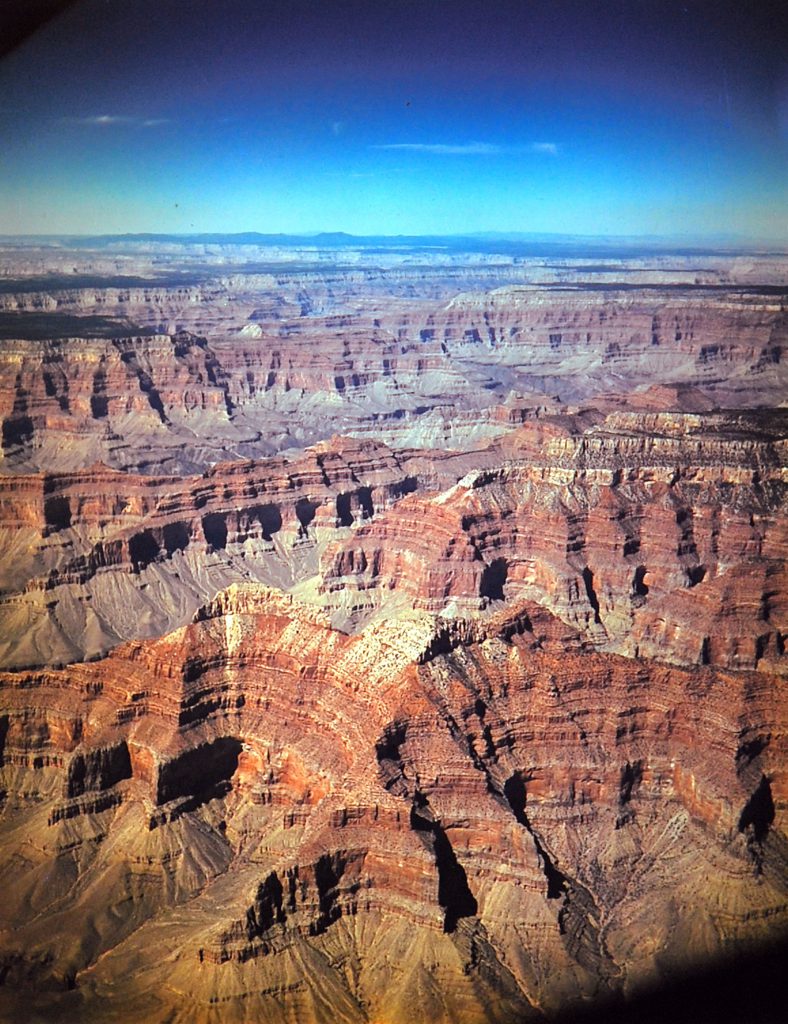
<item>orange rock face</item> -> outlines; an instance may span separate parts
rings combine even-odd
[[[329,1019],[322,1001],[327,990],[349,1019],[528,1019],[614,992],[634,992],[691,956],[698,960],[788,924],[784,683],[761,674],[680,669],[593,652],[550,615],[526,602],[478,626],[437,625],[427,616],[370,626],[355,636],[337,633],[321,613],[273,591],[249,585],[225,591],[188,626],[161,640],[126,645],[99,663],[3,677],[4,773],[12,784],[5,801],[4,853],[17,849],[17,829],[34,830],[36,846],[13,858],[13,897],[3,909],[9,929],[5,995],[29,985],[61,1020],[121,1018],[211,1020],[219,992],[232,1019]],[[53,868],[74,881],[64,904],[60,884],[42,884]],[[162,956],[149,956],[164,934]]]
[[[652,264],[486,263],[470,256],[433,268],[421,254],[346,269],[216,274],[196,283],[40,289],[44,273],[65,277],[56,248],[0,296],[0,326],[48,323],[53,334],[0,341],[0,547],[0,1018],[11,1021],[305,1024],[497,1024],[625,1013],[666,985],[788,942],[788,886],[786,418],[776,399],[784,385],[782,271],[774,259],[709,257],[701,270],[686,256]],[[57,317],[84,322],[84,339],[56,332]],[[140,274],[155,275],[160,254],[138,255]],[[113,273],[94,253],[91,275]]]
[[[479,609],[504,600],[526,598],[543,604],[567,623],[584,631],[599,649],[678,662],[756,668],[762,659],[772,666],[780,660],[785,629],[786,541],[782,426],[773,434],[747,431],[742,420],[674,414],[613,415],[581,434],[523,427],[499,446],[511,456],[496,468],[469,473],[453,488],[433,496],[411,496],[329,547],[323,557],[324,588],[346,602],[353,591],[371,607],[386,607],[391,595],[404,591],[410,604],[433,611]]]

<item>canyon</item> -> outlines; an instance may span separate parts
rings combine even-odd
[[[646,250],[446,240],[354,240],[348,237],[305,240],[161,239],[13,240],[0,245],[0,869],[0,1015],[9,1020],[508,1024],[527,1020],[642,1019],[641,1002],[714,971],[742,970],[742,996],[720,987],[741,1019],[772,1019],[746,979],[788,942],[787,561],[786,256],[777,252]]]

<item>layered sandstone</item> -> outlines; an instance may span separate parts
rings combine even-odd
[[[469,470],[469,456],[455,454],[397,453],[376,441],[338,438],[295,457],[220,464],[198,476],[182,479],[125,475],[98,466],[84,472],[40,474],[0,478],[0,537],[8,538],[9,559],[4,563],[0,601],[0,658],[5,666],[63,663],[102,654],[123,639],[159,635],[188,621],[199,606],[231,582],[251,579],[289,589],[303,584],[314,590],[318,581],[319,555],[328,543],[415,491],[451,485]],[[493,461],[496,453],[488,451],[481,461]]]
[[[188,283],[117,288],[108,275],[104,287],[45,289],[46,277],[20,279],[21,292],[0,288],[0,416],[6,470],[82,468],[96,461],[136,472],[194,472],[226,457],[255,457],[311,443],[337,432],[367,434],[398,446],[467,448],[506,432],[502,406],[517,404],[517,395],[576,404],[601,393],[636,390],[653,381],[697,386],[717,406],[748,406],[780,401],[785,394],[786,294],[770,261],[651,271],[619,261],[602,268],[529,262],[489,264],[468,255],[465,263],[409,266],[383,255],[383,266],[317,268],[211,276],[205,269]]]
[[[322,557],[321,572],[327,605],[353,616],[378,614],[403,597],[408,605],[446,614],[466,614],[522,597],[539,603],[587,636],[599,649],[684,663],[756,668],[761,660],[775,667],[783,662],[786,615],[785,443],[781,427],[763,429],[755,418],[615,413],[583,431],[576,421],[558,419],[511,434],[498,447],[508,458],[495,467],[472,472],[446,492],[405,497],[397,506],[328,547]]]
[[[661,985],[714,968],[730,977],[764,952],[777,960],[788,944],[786,713],[786,324],[784,259],[770,254],[535,255],[438,243],[359,246],[93,239],[81,249],[25,244],[0,252],[0,665],[0,940],[0,1017],[11,1021],[323,1024],[512,1024],[526,1020],[639,1019]],[[739,1019],[757,1020],[757,990],[745,971],[733,999]]]
[[[295,591],[328,610],[335,625],[354,630],[368,620],[409,606],[447,615],[487,614],[490,607],[526,598],[544,606],[603,650],[676,662],[747,668],[781,665],[786,628],[785,427],[782,415],[587,411],[567,417],[542,413],[487,447],[463,454],[392,450],[378,442],[337,438],[296,457],[224,464],[185,480],[129,476],[125,498],[116,495],[122,476],[100,467],[85,473],[5,478],[4,529],[21,553],[6,566],[0,620],[5,665],[61,663],[105,652],[121,639],[156,635],[181,625],[220,588],[247,578]]]
[[[15,878],[6,906],[4,1007],[13,1014],[19,990],[40,1011],[65,1020],[112,1020],[429,1021],[536,1019],[591,998],[635,991],[686,959],[744,947],[767,929],[774,937],[788,924],[784,694],[777,677],[675,669],[589,652],[548,614],[525,603],[481,629],[420,614],[349,637],[335,632],[321,613],[272,591],[248,586],[227,591],[198,615],[196,622],[159,641],[126,645],[102,662],[3,678],[5,809],[3,845]],[[35,844],[16,854],[20,834],[35,836]]]

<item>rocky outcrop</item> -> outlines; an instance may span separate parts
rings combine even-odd
[[[784,428],[780,414],[643,413],[586,411],[573,416],[540,415],[484,449],[464,454],[392,451],[378,442],[336,438],[296,458],[222,464],[187,480],[123,476],[100,467],[84,473],[6,478],[4,508],[7,534],[20,549],[20,557],[6,566],[6,593],[0,605],[6,665],[64,662],[102,653],[123,638],[157,635],[183,623],[222,586],[248,578],[287,589],[295,587],[330,611],[334,625],[353,630],[370,617],[406,606],[447,614],[484,614],[498,603],[526,598],[543,605],[604,650],[689,663],[754,668],[761,661],[781,665],[786,624],[784,602],[785,529]]]
[[[347,1019],[510,1021],[541,1018],[593,998],[637,992],[681,962],[713,956],[788,926],[784,696],[780,679],[759,674],[677,669],[592,652],[545,611],[526,602],[483,625],[438,621],[426,613],[368,628],[354,638],[335,632],[320,611],[272,590],[247,585],[224,592],[188,626],[161,640],[127,644],[102,662],[2,677],[4,810],[3,861],[14,866],[13,897],[4,901],[4,1013],[30,998],[36,1012],[63,1020],[241,1019],[322,1021]]]
[[[0,478],[0,528],[19,551],[19,558],[4,565],[5,593],[0,600],[2,659],[7,666],[61,663],[104,652],[124,638],[158,635],[188,621],[198,606],[231,582],[251,578],[289,588],[316,576],[319,552],[331,538],[344,533],[415,490],[455,482],[467,469],[467,459],[446,454],[435,459],[396,454],[377,441],[341,439],[314,447],[301,457],[223,463],[199,476],[182,480],[124,475],[99,466],[85,472]]]
[[[781,663],[787,623],[782,598],[786,582],[785,445],[780,432],[762,431],[757,419],[670,414],[633,415],[616,413],[582,432],[565,420],[511,434],[500,446],[510,458],[498,467],[470,473],[452,488],[437,495],[413,495],[327,548],[322,557],[321,573],[327,606],[369,616],[404,599],[408,605],[448,614],[470,614],[500,602],[527,598],[544,605],[604,650],[683,663],[753,668],[761,661]]]
[[[104,652],[122,639],[158,635],[182,624],[220,588],[248,578],[298,592],[328,610],[334,624],[353,631],[371,617],[413,607],[447,615],[483,615],[502,603],[526,598],[543,605],[602,650],[681,663],[754,668],[761,662],[782,665],[786,615],[782,594],[785,580],[785,432],[782,414],[642,413],[589,410],[568,417],[542,413],[486,448],[463,454],[392,450],[376,441],[336,438],[297,457],[222,464],[187,480],[129,476],[125,498],[115,492],[125,478],[100,467],[85,473],[6,478],[6,532],[20,548],[20,559],[8,564],[0,615],[5,665],[61,663]]]

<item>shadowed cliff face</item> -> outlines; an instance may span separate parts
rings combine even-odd
[[[788,940],[786,721],[786,445],[783,277],[780,260],[757,256],[644,261],[497,261],[459,255],[355,255],[356,266],[260,264],[191,270],[164,254],[69,253],[42,250],[0,284],[0,669],[0,961],[0,1018],[71,1023],[506,1024],[531,1020],[683,1020],[770,1019],[757,987]],[[702,986],[724,995],[713,1014]]]

